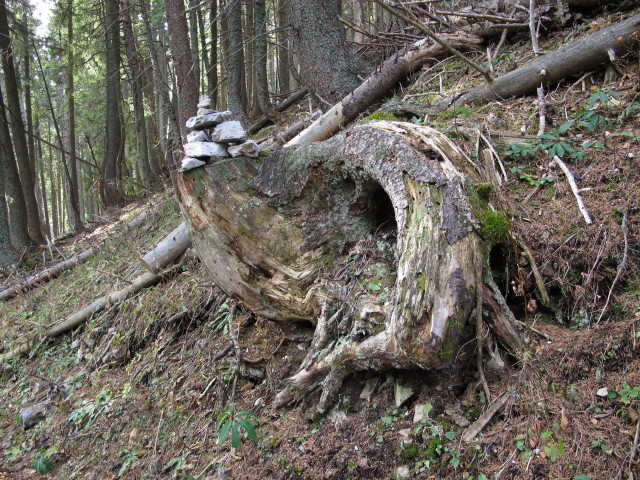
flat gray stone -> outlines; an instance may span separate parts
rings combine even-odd
[[[206,162],[202,160],[195,158],[189,157],[187,157],[182,160],[181,167],[182,171],[184,171],[200,167],[206,164]]]
[[[193,130],[201,130],[213,127],[231,118],[231,111],[225,111],[223,112],[217,112],[204,115],[197,116],[189,118],[186,122],[186,128]]]
[[[216,126],[211,134],[211,138],[213,141],[227,143],[235,143],[244,142],[247,138],[247,134],[241,123],[238,121],[224,121]]]
[[[211,100],[209,96],[207,95],[203,95],[200,99],[197,105],[197,108],[210,108],[211,106]]]
[[[256,158],[259,156],[260,148],[257,143],[252,140],[248,140],[243,143],[238,145],[232,145],[227,148],[231,157],[247,156],[249,157]]]
[[[410,387],[401,385],[400,383],[396,382],[394,389],[394,394],[395,404],[398,408],[404,404],[414,393]]]
[[[24,430],[28,430],[36,425],[46,418],[46,401],[26,408],[22,410],[20,414]]]
[[[210,108],[198,108],[197,110],[197,114],[198,116],[205,115],[209,114],[216,113],[216,111]]]
[[[187,142],[209,142],[210,140],[209,136],[206,131],[202,130],[195,130],[187,134]]]
[[[203,158],[208,159],[213,156],[223,157],[227,157],[228,154],[226,146],[212,142],[191,142],[184,145],[185,153],[187,157]]]

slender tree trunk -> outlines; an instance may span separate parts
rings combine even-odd
[[[256,86],[257,100],[261,111],[266,114],[271,108],[271,104],[269,94],[269,89],[267,73],[267,42],[266,19],[266,4],[265,0],[255,0],[255,22],[256,28],[255,51],[255,60],[253,69],[256,76]]]
[[[209,91],[209,84],[208,73],[211,68],[209,55],[207,49],[206,34],[204,26],[203,11],[199,8],[197,10],[198,36],[200,43],[200,57],[202,61],[202,66],[203,66],[200,77],[200,92],[203,94]],[[208,88],[204,88],[206,84]],[[204,81],[206,76],[206,82]]]
[[[75,101],[74,97],[75,93],[74,76],[74,59],[73,44],[74,40],[73,25],[73,0],[69,0],[69,5],[67,11],[67,59],[65,81],[66,79],[66,93],[68,101],[68,150],[70,154],[68,161],[70,178],[70,183],[69,187],[71,208],[69,212],[70,218],[70,225],[73,231],[77,233],[85,229],[80,208],[78,172],[77,163],[75,156],[76,150],[75,119]]]
[[[23,120],[12,48],[7,17],[7,12],[5,0],[0,0],[0,53],[2,57],[2,64],[6,89],[8,114],[7,119],[11,128],[12,137],[16,162],[18,166],[26,211],[26,218],[30,237],[35,244],[45,243],[42,234],[38,206],[35,194],[34,176],[31,170],[29,154],[27,143],[25,126]]]
[[[122,129],[119,104],[120,100],[120,37],[119,0],[106,0],[105,30],[106,50],[106,66],[107,70],[106,87],[106,135],[105,156],[103,164],[103,178],[102,199],[105,206],[115,206],[124,204],[124,197],[121,187],[119,173],[119,164],[121,160]]]
[[[212,107],[216,108],[218,104],[217,100],[218,86],[218,18],[218,4],[217,0],[210,0],[210,7],[209,16],[211,40],[209,69],[207,70],[208,82],[208,92],[212,102]]]
[[[49,135],[49,175],[51,198],[51,210],[52,222],[51,229],[52,241],[58,236],[59,230],[58,203],[57,199],[56,174],[54,167],[54,155],[50,135],[50,124],[48,129]]]
[[[199,0],[188,0],[189,10],[189,28],[190,52],[192,59],[192,71],[195,78],[196,93],[199,97],[201,89],[200,86],[201,74],[200,57],[198,37],[198,21],[197,19],[200,8],[200,4]]]
[[[244,124],[250,123],[247,116],[247,98],[246,87],[243,76],[244,66],[243,42],[242,29],[242,8],[241,0],[228,0],[226,9],[228,22],[229,52],[226,60],[227,78],[227,107],[234,115],[239,120]]]
[[[32,244],[26,221],[27,215],[24,194],[14,154],[3,96],[1,87],[0,90],[0,147],[2,158],[2,167],[0,173],[5,179],[4,188],[0,191],[6,203],[6,197],[10,198],[8,211],[10,220],[10,231],[12,240],[14,245],[21,248]]]
[[[225,110],[228,108],[227,95],[227,89],[229,81],[228,66],[228,62],[230,49],[229,36],[227,0],[219,0],[220,20],[220,34],[222,53],[221,71],[223,75],[220,81],[218,90],[219,106],[218,105],[219,110]]]
[[[40,188],[42,203],[42,211],[43,209],[46,228],[46,233],[49,239],[52,239],[52,234],[47,195],[45,177],[45,168],[41,136],[39,121],[36,124],[36,129],[39,137],[37,141],[38,155],[39,174]]]
[[[276,39],[277,45],[277,66],[278,92],[281,94],[286,94],[291,90],[290,83],[289,43],[289,24],[287,0],[277,0],[277,17],[276,15],[277,25]]]
[[[12,243],[9,224],[7,198],[5,195],[5,166],[7,162],[4,148],[0,148],[0,269],[16,263],[19,257],[19,253]]]
[[[130,8],[127,0],[123,1],[124,13],[123,29],[130,74],[132,78],[130,82],[132,91],[137,145],[137,170],[141,178],[141,183],[148,189],[155,190],[160,187],[151,169],[147,133],[144,110],[143,95],[142,74],[138,60],[133,29],[133,25],[131,19]]]
[[[193,56],[189,46],[189,30],[186,18],[183,0],[167,0],[166,5],[167,20],[171,51],[177,83],[178,118],[183,141],[186,141],[186,120],[196,114],[198,99],[198,89],[194,67],[196,60]]]

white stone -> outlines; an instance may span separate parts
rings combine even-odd
[[[367,401],[368,402],[373,394],[376,387],[378,383],[379,379],[378,377],[374,377],[366,380],[362,391],[359,397]]]
[[[227,143],[235,143],[244,142],[247,138],[246,132],[239,121],[224,121],[215,127],[211,134],[211,138],[213,141]]]
[[[257,158],[259,155],[260,148],[257,143],[252,140],[248,140],[242,144],[229,146],[228,150],[231,157],[248,156],[248,157]]]
[[[209,96],[207,95],[203,95],[200,99],[197,105],[197,108],[210,108],[211,106],[211,100]]]
[[[189,157],[185,157],[183,160],[181,165],[182,171],[190,170],[196,168],[200,167],[206,164],[206,162],[198,159],[196,158]]]
[[[205,130],[196,130],[187,134],[187,142],[208,142],[211,140]]]
[[[216,111],[210,108],[198,108],[197,110],[197,114],[198,116],[205,115],[209,114],[216,113]]]
[[[405,466],[402,466],[397,468],[396,473],[396,479],[402,480],[410,478],[411,474],[409,467]]]
[[[205,158],[207,159],[213,156],[224,157],[228,156],[227,150],[225,146],[214,142],[191,142],[184,145],[185,154],[189,157],[201,158]]]
[[[201,130],[212,127],[231,118],[231,111],[225,111],[223,112],[219,112],[211,113],[206,115],[202,115],[189,118],[186,122],[186,128],[193,130]]]
[[[414,393],[411,387],[401,385],[400,383],[396,382],[394,390],[394,394],[395,404],[398,408],[408,400]]]
[[[601,397],[607,397],[609,392],[608,388],[605,387],[599,388],[595,394]]]
[[[415,407],[413,421],[415,424],[427,418],[429,413],[433,406],[429,403],[427,404],[416,404]]]

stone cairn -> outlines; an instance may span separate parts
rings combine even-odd
[[[257,158],[259,154],[259,146],[252,140],[247,140],[247,133],[239,121],[231,120],[231,111],[222,112],[211,109],[211,99],[207,96],[203,96],[198,103],[197,116],[189,118],[186,122],[186,127],[191,131],[187,136],[187,142],[184,146],[185,156],[181,165],[183,171],[201,167],[209,162],[220,158],[246,156]]]

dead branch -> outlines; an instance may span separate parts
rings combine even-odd
[[[567,166],[558,156],[554,156],[553,161],[561,168],[565,175],[578,204],[578,207],[586,222],[589,226],[593,223],[579,193],[575,178]]]
[[[624,248],[622,260],[618,266],[616,275],[612,283],[604,306],[597,321],[598,324],[603,317],[608,307],[615,287],[628,265],[628,236],[629,232],[627,224],[628,210],[627,206],[624,211],[621,228],[624,236]],[[637,443],[637,435],[636,437],[636,445]]]

